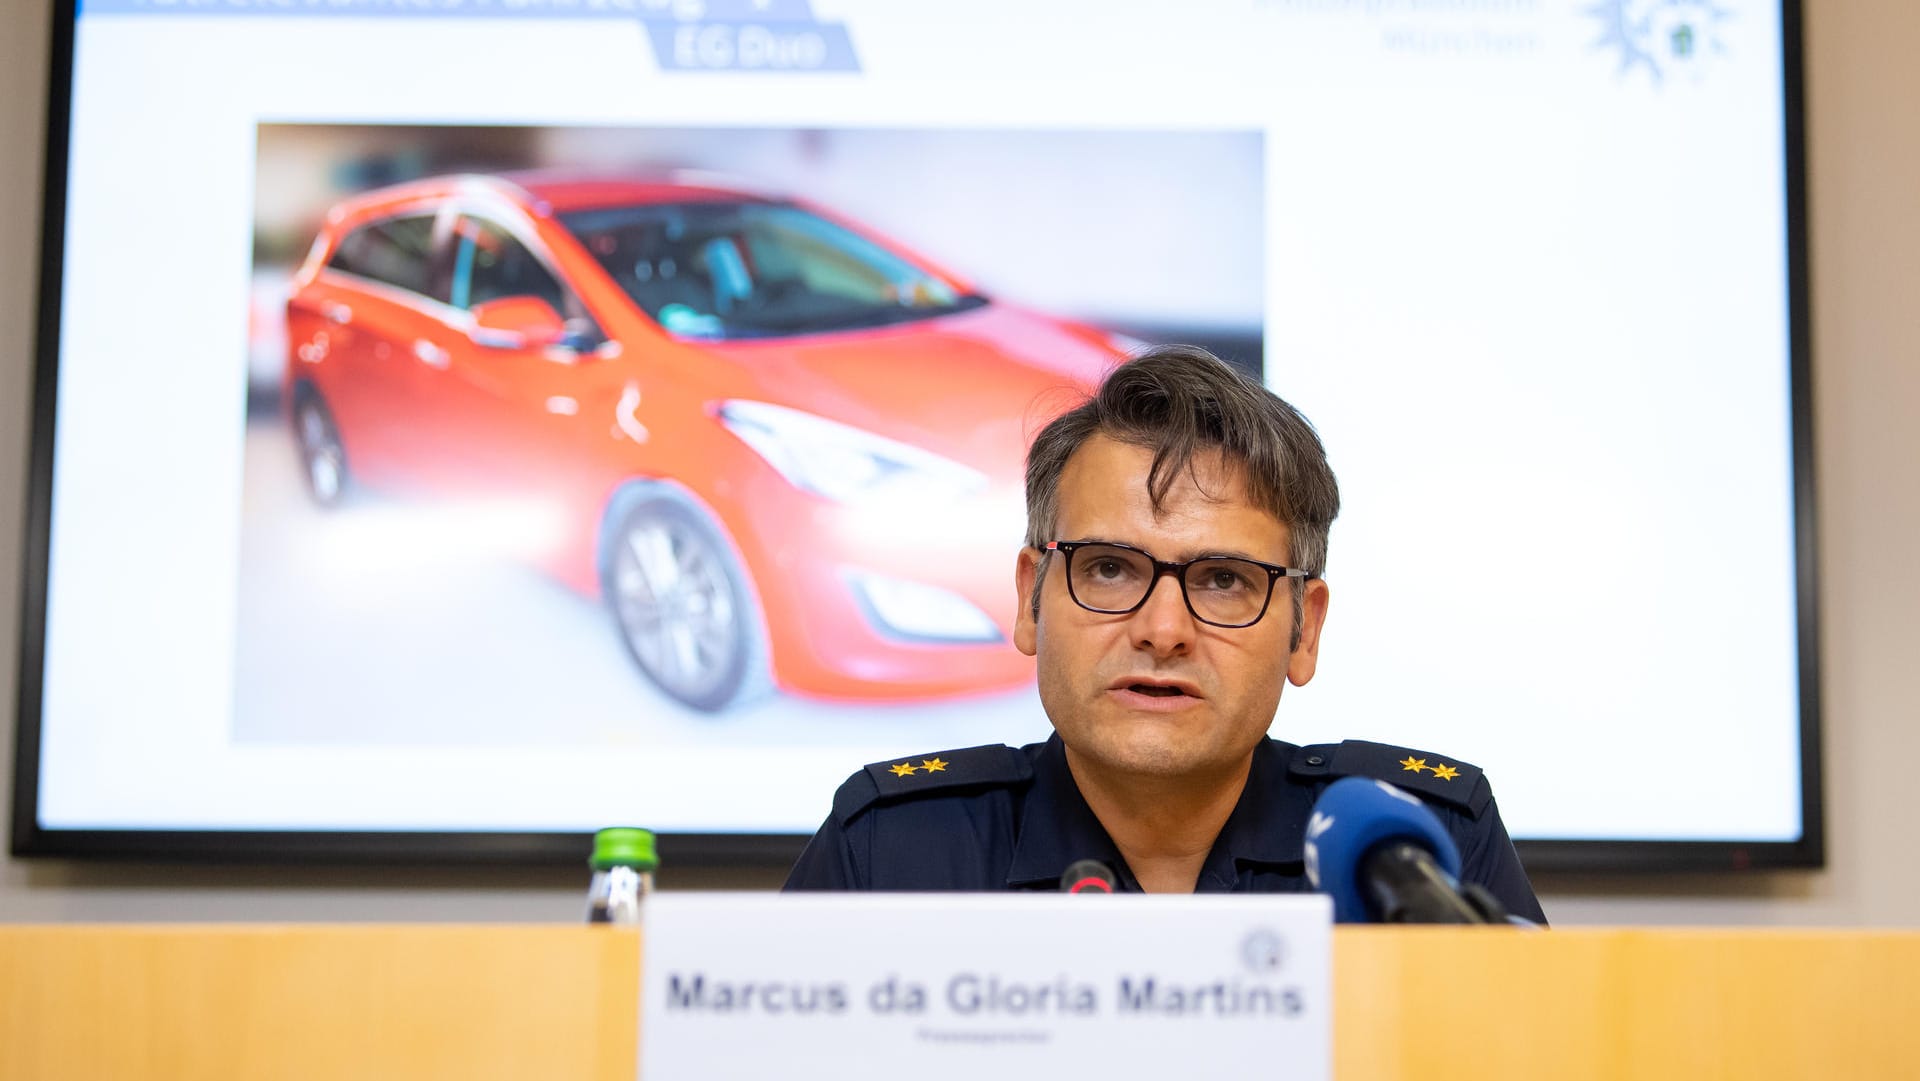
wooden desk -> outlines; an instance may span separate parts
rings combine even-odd
[[[343,926],[0,926],[0,1080],[46,1081],[68,1078],[221,1081],[277,1079],[631,1079],[637,1053],[638,933],[581,927]],[[1339,1079],[1727,1079],[1920,1077],[1920,932],[1565,930],[1536,934],[1445,929],[1355,928],[1335,932],[1336,1072]]]

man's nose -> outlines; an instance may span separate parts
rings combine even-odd
[[[1161,657],[1177,655],[1189,649],[1196,631],[1195,622],[1186,604],[1180,581],[1173,574],[1163,574],[1156,579],[1144,603],[1133,614],[1130,625],[1134,647]]]

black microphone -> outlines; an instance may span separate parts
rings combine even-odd
[[[1488,891],[1472,886],[1463,891],[1456,880],[1462,863],[1457,848],[1437,819],[1418,799],[1384,782],[1349,777],[1333,783],[1315,802],[1307,831],[1305,858],[1310,881],[1332,897],[1338,922],[1461,924],[1506,923],[1506,913]]]
[[[1417,844],[1402,841],[1377,845],[1362,858],[1360,873],[1368,893],[1369,910],[1381,923],[1472,924],[1488,922],[1462,894],[1456,878],[1441,869],[1431,852]]]
[[[1118,883],[1114,872],[1103,862],[1091,859],[1082,859],[1071,864],[1062,875],[1060,889],[1064,892],[1072,894],[1087,893],[1113,894],[1117,889]]]

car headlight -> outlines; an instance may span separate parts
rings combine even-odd
[[[863,610],[871,623],[889,635],[911,641],[988,643],[1002,641],[1000,631],[989,616],[960,594],[937,586],[862,572],[849,572],[848,577],[854,586]]]
[[[988,487],[985,474],[922,449],[800,411],[763,402],[732,400],[721,403],[717,414],[722,423],[796,487],[839,502],[856,503],[909,495],[916,498],[951,499],[976,494]]]

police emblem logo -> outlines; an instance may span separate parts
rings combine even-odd
[[[1619,75],[1624,77],[1637,68],[1645,71],[1656,87],[1669,75],[1688,71],[1698,77],[1703,61],[1727,52],[1722,28],[1733,12],[1715,0],[1600,0],[1582,10],[1599,24],[1600,36],[1593,47],[1616,54]]]

